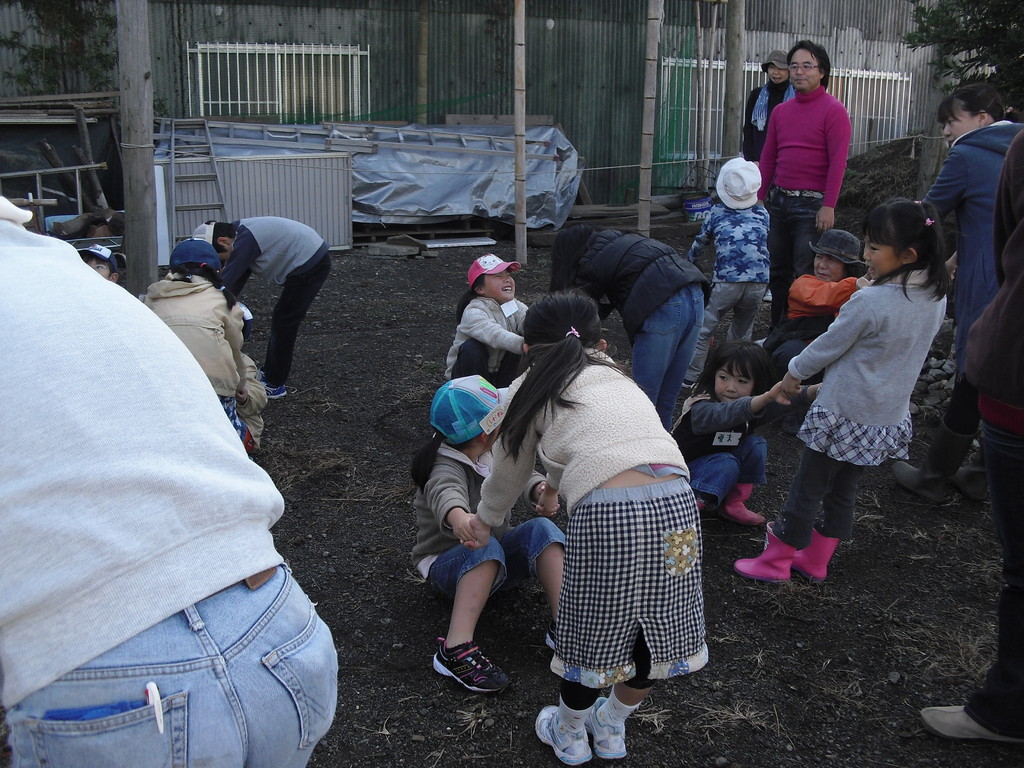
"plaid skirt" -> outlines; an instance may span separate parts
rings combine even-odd
[[[682,479],[633,488],[597,489],[578,503],[569,521],[557,623],[556,646],[550,669],[561,677],[591,688],[600,688],[635,677],[634,645],[641,632],[651,655],[650,679],[666,678],[697,671],[707,663],[701,573],[702,551],[699,512],[688,484]]]
[[[912,421],[909,412],[901,422],[893,425],[866,425],[855,422],[816,405],[812,405],[805,418],[797,436],[810,448],[837,460],[861,466],[878,466],[890,458],[904,460],[909,458],[908,446],[913,436]]]

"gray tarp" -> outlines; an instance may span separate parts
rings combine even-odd
[[[384,126],[368,124],[334,123],[317,126],[256,125],[210,121],[210,131],[216,156],[284,155],[333,150],[352,152],[353,182],[353,221],[368,223],[431,223],[468,214],[515,224],[513,127],[497,125],[463,126]],[[536,228],[552,225],[559,228],[565,221],[576,198],[580,170],[578,153],[561,131],[551,126],[530,126],[526,130],[527,227]],[[157,141],[157,157],[166,156],[167,142]],[[182,128],[191,135],[195,129]]]

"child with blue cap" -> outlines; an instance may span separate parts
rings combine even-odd
[[[547,501],[545,477],[534,471],[527,483],[521,499],[541,516],[511,527],[511,509],[506,510],[503,522],[494,528],[486,545],[476,546],[471,527],[480,498],[480,488],[491,470],[491,450],[504,414],[503,393],[478,374],[447,381],[434,395],[429,416],[435,434],[413,457],[411,473],[417,488],[414,502],[418,537],[411,556],[416,569],[434,588],[454,601],[447,636],[438,638],[432,667],[440,674],[454,679],[470,691],[491,693],[507,687],[510,678],[483,654],[474,640],[476,624],[490,595],[534,576],[541,582],[550,604],[552,620],[545,642],[553,648],[554,621],[561,587],[565,536],[548,518],[557,513],[558,503]]]
[[[119,268],[117,256],[111,249],[99,244],[94,244],[85,248],[79,249],[78,252],[83,261],[105,279],[115,283],[119,283]]]
[[[208,377],[228,417],[249,453],[258,450],[262,421],[261,412],[267,403],[263,388],[255,384],[256,366],[242,351],[245,318],[242,306],[231,292],[224,288],[220,276],[220,260],[213,246],[203,240],[193,238],[181,241],[172,251],[168,274],[148,287],[144,302],[162,319],[190,350]]]

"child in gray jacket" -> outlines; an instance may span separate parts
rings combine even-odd
[[[505,262],[491,253],[474,260],[467,273],[468,290],[459,301],[456,311],[457,327],[454,340],[446,359],[446,378],[451,379],[473,375],[483,376],[496,387],[507,387],[516,376],[523,351],[522,328],[527,306],[515,298],[516,284],[510,273],[520,270],[521,266],[518,262]]]
[[[545,503],[542,496],[547,486],[544,477],[535,471],[527,483],[522,499],[541,516],[511,527],[511,509],[506,510],[503,521],[485,546],[476,546],[470,526],[480,500],[480,489],[491,468],[491,447],[505,411],[500,392],[480,376],[468,376],[445,383],[434,396],[430,414],[435,433],[414,457],[411,472],[417,489],[414,502],[418,539],[411,555],[416,569],[436,589],[454,601],[447,636],[438,638],[432,667],[441,675],[451,677],[469,690],[484,693],[501,691],[509,682],[508,676],[482,653],[473,638],[476,624],[490,595],[533,577],[541,581],[550,603],[552,621],[544,641],[553,648],[554,622],[561,587],[565,536],[548,518],[558,510],[557,500]]]

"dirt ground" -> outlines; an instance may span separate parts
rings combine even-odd
[[[359,249],[335,255],[332,273],[301,331],[287,398],[269,404],[260,462],[284,494],[287,510],[273,531],[277,545],[333,632],[340,658],[339,707],[333,727],[314,752],[312,766],[426,766],[470,764],[511,768],[560,764],[532,732],[538,709],[557,700],[557,680],[548,669],[550,653],[543,642],[547,619],[543,594],[536,585],[494,597],[481,619],[476,640],[514,681],[498,695],[471,694],[430,668],[435,636],[445,633],[449,606],[411,573],[409,555],[415,536],[409,463],[414,450],[429,436],[428,411],[454,331],[454,309],[470,260],[490,250],[511,261],[515,246],[504,241],[493,247],[436,249],[428,259],[374,258]],[[945,742],[924,732],[917,715],[922,706],[961,703],[981,681],[994,653],[994,609],[1000,584],[998,551],[986,503],[973,503],[952,491],[940,505],[928,504],[894,486],[890,465],[867,472],[860,488],[854,539],[840,545],[824,584],[762,585],[735,576],[732,562],[759,552],[764,534],[707,516],[703,521],[704,585],[710,662],[702,672],[660,684],[628,726],[626,766],[773,768],[785,766],[986,768],[1024,765],[1019,747]],[[915,172],[904,149],[848,171],[846,187],[864,207],[898,191],[909,195]],[[772,518],[781,505],[803,444],[769,426],[769,480],[754,493],[750,506]],[[544,295],[549,275],[548,252],[534,247],[517,278],[519,298],[529,304]],[[259,360],[276,292],[255,278],[242,297],[256,314],[257,328],[248,351]],[[614,358],[628,366],[629,347],[616,314],[605,323]],[[920,461],[934,426],[918,421],[911,456]],[[858,233],[861,211],[840,205],[838,225]],[[684,252],[691,239],[680,234],[656,235]],[[766,303],[754,332],[764,330],[769,309]]]
[[[453,311],[469,261],[488,250],[511,260],[515,247],[506,241],[493,247],[433,249],[428,259],[372,258],[357,250],[334,256],[334,269],[302,329],[287,397],[268,406],[263,450],[257,459],[275,480],[288,505],[274,532],[277,544],[334,633],[341,664],[338,717],[313,757],[314,766],[429,766],[470,762],[485,766],[556,765],[555,757],[533,734],[533,720],[540,707],[557,701],[557,685],[543,640],[547,619],[542,592],[535,585],[493,598],[479,625],[476,641],[514,680],[500,695],[472,695],[430,668],[435,638],[446,630],[449,606],[411,574],[409,560],[414,534],[408,466],[413,451],[429,436],[428,410],[454,330]],[[710,663],[692,677],[661,683],[629,725],[627,766],[936,766],[946,768],[1021,765],[1021,752],[1012,747],[945,742],[924,732],[917,715],[922,706],[961,703],[979,683],[992,657],[999,562],[987,504],[972,503],[952,491],[942,505],[926,504],[894,486],[890,466],[867,472],[859,493],[855,538],[841,545],[824,584],[761,585],[736,577],[731,562],[759,552],[764,534],[708,517],[703,522],[705,592]],[[753,495],[752,506],[771,517],[781,505],[802,444],[772,426],[764,431],[769,443],[769,482]],[[527,267],[517,274],[518,296],[529,304],[544,294],[549,272],[546,250],[530,249]],[[269,315],[275,295],[255,279],[243,297],[259,319]],[[617,359],[628,363],[629,348],[616,315],[605,325]],[[915,424],[914,459],[924,452],[932,425]],[[250,347],[255,357],[262,353],[264,325]],[[664,238],[682,250],[689,240]]]

